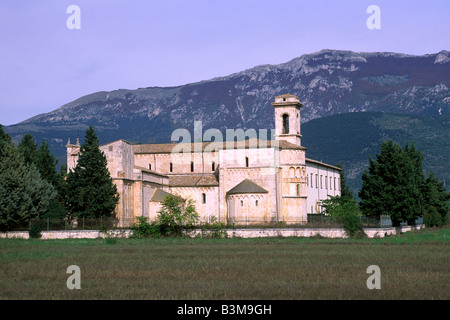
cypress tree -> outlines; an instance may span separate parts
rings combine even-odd
[[[18,145],[17,144],[17,149],[19,152],[23,157],[26,164],[29,164],[34,163],[37,150],[37,145],[32,135],[28,133],[22,137],[22,138]]]
[[[62,183],[62,176],[57,172],[56,167],[58,160],[51,154],[48,143],[44,140],[43,140],[38,150],[36,151],[34,161],[42,177],[54,186],[58,191]]]
[[[64,196],[64,202],[67,210],[71,217],[88,217],[92,218],[107,217],[112,215],[119,198],[117,188],[113,182],[107,167],[107,161],[105,156],[99,148],[99,141],[92,126],[86,130],[85,142],[80,146],[80,151],[77,166],[68,173]]]

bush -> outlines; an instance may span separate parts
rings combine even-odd
[[[131,228],[133,231],[133,237],[140,238],[148,237],[157,238],[161,237],[161,229],[160,225],[156,222],[149,222],[147,217],[137,217],[137,222],[134,223]]]
[[[349,237],[356,237],[360,238],[364,236],[364,233],[361,221],[360,220],[361,213],[353,197],[330,196],[330,198],[322,201],[321,203],[325,210],[325,213],[329,215],[333,221],[341,221],[346,232]]]
[[[430,207],[428,211],[429,212],[424,213],[423,217],[423,221],[426,227],[440,227],[444,225],[444,219],[441,215],[434,207]]]
[[[29,237],[34,239],[38,239],[42,237],[41,231],[41,226],[39,221],[36,221],[32,223],[29,231]]]
[[[227,233],[225,229],[225,223],[221,222],[219,222],[215,216],[212,216],[209,223],[204,224],[202,227],[202,237],[211,238],[227,238]]]
[[[147,217],[136,217],[137,221],[130,227],[133,231],[133,237],[136,238],[160,238],[162,234],[161,233],[161,226],[155,221],[149,222]]]
[[[180,196],[170,194],[172,195],[167,195],[162,203],[162,207],[157,218],[157,223],[162,236],[169,236],[182,237],[184,231],[193,227],[198,220],[199,216],[197,212],[192,199],[185,199]]]

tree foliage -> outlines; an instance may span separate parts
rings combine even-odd
[[[341,168],[340,173],[340,184],[341,184],[340,188],[341,192],[341,196],[345,198],[348,197],[354,198],[353,193],[351,192],[349,187],[346,181],[345,174],[342,166],[340,163],[336,166],[340,168]]]
[[[374,216],[379,216],[385,214],[389,214],[394,226],[398,226],[401,222],[406,221],[410,224],[414,223],[415,219],[423,215],[426,209],[430,204],[428,203],[432,197],[426,195],[432,183],[427,183],[424,176],[422,165],[423,161],[423,157],[420,150],[416,150],[414,144],[406,144],[404,148],[390,140],[381,144],[381,152],[377,156],[376,160],[369,159],[369,168],[362,174],[362,187],[359,193],[361,200],[360,206],[364,214]]]
[[[32,163],[26,163],[23,157],[9,139],[3,139],[0,143],[1,147],[0,164],[0,229],[5,230],[11,230],[17,227],[23,227],[28,225],[30,221],[38,218],[48,210],[49,204],[54,198],[56,194],[55,188],[44,179],[42,179],[37,167]]]
[[[160,227],[161,236],[182,236],[184,229],[190,228],[198,221],[199,217],[192,199],[184,199],[183,197],[176,195],[167,195],[162,203],[162,206],[157,219],[157,222]]]
[[[342,222],[344,228],[349,237],[364,235],[364,233],[360,219],[361,213],[359,208],[353,196],[348,195],[344,196],[329,196],[329,198],[321,201],[321,205],[324,209],[323,213],[331,217],[335,221]]]
[[[70,217],[88,217],[93,218],[106,217],[110,217],[114,211],[119,198],[116,185],[113,182],[107,167],[107,161],[105,155],[99,148],[99,141],[92,126],[86,130],[85,142],[80,146],[80,151],[77,166],[67,174],[66,183],[64,189],[64,203]]]
[[[436,226],[438,227],[444,225],[447,221],[448,215],[450,208],[449,204],[450,196],[450,192],[447,192],[444,186],[444,182],[440,181],[434,174],[435,173],[430,172],[425,182],[423,190],[424,201],[425,205],[424,210],[424,222],[426,226]]]

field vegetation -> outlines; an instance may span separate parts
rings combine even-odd
[[[178,299],[259,299],[283,300],[316,299],[434,299],[448,300],[450,296],[450,228],[414,230],[401,235],[377,239],[277,238],[237,239],[161,238],[44,240],[40,239],[0,239],[0,299]],[[370,265],[379,265],[381,273],[381,289],[367,289],[366,281],[371,275],[365,272]],[[66,271],[70,265],[80,266],[81,289],[68,290],[66,283],[69,276]]]

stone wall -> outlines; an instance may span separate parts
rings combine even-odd
[[[226,229],[227,236],[230,238],[247,238],[270,237],[312,237],[319,236],[327,238],[347,238],[344,228],[239,228],[237,229]],[[42,239],[87,239],[104,238],[108,235],[97,230],[66,230],[64,231],[41,231]],[[386,236],[398,234],[417,229],[423,229],[424,225],[416,226],[405,226],[397,228],[392,227],[388,228],[365,228],[364,231],[369,238],[382,238]],[[12,232],[0,232],[0,238],[20,238],[29,239],[28,231],[14,231]],[[107,233],[111,236],[127,238],[133,233],[128,229],[110,231]],[[201,236],[202,230],[195,230],[189,235],[194,236]]]

